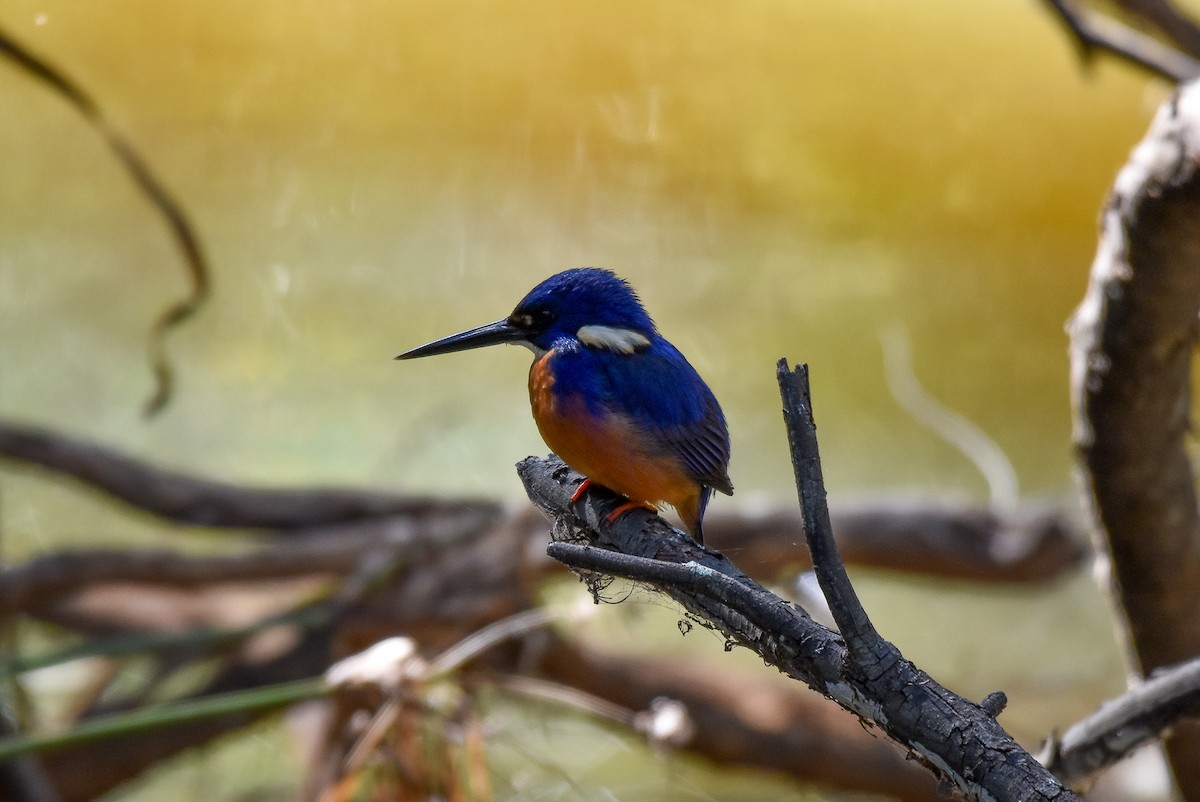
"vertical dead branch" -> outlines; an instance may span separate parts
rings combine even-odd
[[[777,377],[784,406],[783,410],[793,468],[814,572],[853,660],[860,667],[896,659],[899,653],[876,632],[851,583],[835,544],[826,497],[810,394],[807,365],[801,364],[793,372],[782,358],[777,365]]]

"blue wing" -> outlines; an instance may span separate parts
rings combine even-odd
[[[649,347],[631,354],[626,354],[583,347],[565,350],[556,362],[555,392],[580,395],[591,404],[595,413],[614,412],[637,422],[642,428],[649,444],[677,457],[700,484],[731,494],[733,489],[728,473],[730,442],[724,415],[713,393],[679,351],[666,340],[655,334]]]

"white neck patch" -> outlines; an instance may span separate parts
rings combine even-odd
[[[509,344],[522,346],[529,349],[534,354],[535,358],[539,358],[544,355],[547,351],[526,340],[517,340]]]
[[[598,325],[588,325],[580,328],[576,335],[581,342],[593,347],[602,348],[624,354],[631,354],[638,350],[649,346],[650,342],[648,338],[635,330]]]

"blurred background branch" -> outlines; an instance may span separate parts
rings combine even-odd
[[[236,554],[188,555],[170,547],[151,550],[62,550],[0,571],[0,612],[54,622],[89,640],[87,649],[75,648],[62,659],[140,654],[153,657],[169,675],[216,660],[221,669],[212,681],[180,698],[195,699],[318,675],[339,655],[398,630],[418,636],[422,651],[442,649],[487,624],[536,605],[540,587],[560,574],[540,552],[546,529],[538,516],[472,500],[434,502],[323,488],[262,491],[164,471],[140,460],[56,433],[0,425],[0,449],[11,466],[22,462],[98,489],[137,488],[116,497],[164,520],[199,518],[209,525],[253,527],[260,545]],[[983,507],[910,499],[852,505],[833,514],[840,545],[853,560],[894,570],[991,582],[1046,582],[1076,567],[1085,553],[1069,523],[1045,510],[1003,518]],[[794,746],[785,739],[765,752],[752,721],[741,721],[745,676],[715,676],[682,696],[710,707],[687,706],[700,731],[684,747],[733,763],[790,769],[797,777],[864,790],[893,790],[905,799],[918,799],[933,786],[857,729],[823,713],[814,720],[811,707],[795,690],[760,688],[754,693],[795,709],[789,724]],[[637,710],[647,706],[654,689],[682,691],[693,674],[684,661],[603,658],[569,642],[537,637],[502,661],[493,654],[483,667],[489,672],[537,669],[540,675]],[[173,725],[119,742],[128,752],[120,764],[111,763],[111,742],[76,743],[45,754],[46,765],[65,800],[89,798],[177,752],[259,719],[260,711],[216,717],[192,728]],[[738,557],[761,581],[786,583],[807,566],[803,550],[783,546],[801,530],[797,513],[780,510],[712,516],[709,539]],[[396,567],[333,615],[298,614],[319,598],[333,599],[369,553],[382,552]],[[105,687],[92,687],[73,706],[92,718],[128,708],[162,683],[163,678],[123,702],[98,704]],[[835,763],[811,755],[813,738],[842,757]],[[247,619],[248,599],[270,595],[269,608]],[[865,775],[857,761],[877,752],[880,775]],[[608,659],[606,671],[581,670]],[[664,685],[664,665],[673,679]]]

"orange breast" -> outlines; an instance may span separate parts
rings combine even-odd
[[[545,442],[569,466],[597,483],[640,503],[656,506],[665,503],[675,507],[689,525],[697,516],[700,496],[700,485],[687,473],[679,458],[651,451],[633,423],[626,417],[616,414],[591,414],[581,398],[555,399],[550,361],[555,357],[553,350],[534,362],[529,375],[530,400],[534,419]]]

